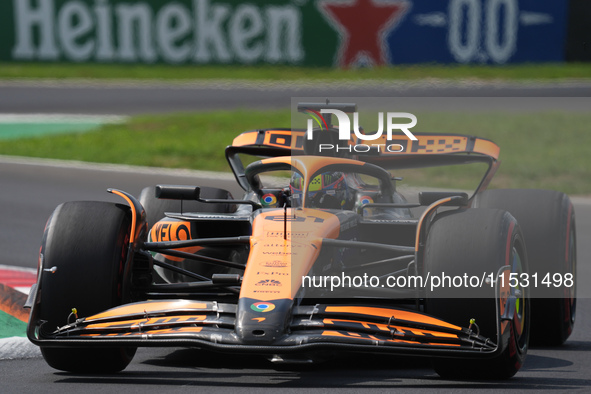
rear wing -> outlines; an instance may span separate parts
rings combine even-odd
[[[500,148],[493,142],[487,139],[459,134],[416,133],[417,141],[411,141],[402,133],[392,135],[392,139],[388,140],[385,134],[375,141],[365,142],[356,138],[349,141],[349,145],[381,146],[380,150],[373,148],[367,152],[351,150],[351,154],[361,156],[357,159],[363,161],[362,156],[384,156],[388,157],[413,154],[439,154],[474,153],[488,156],[494,159],[498,159]],[[274,150],[286,156],[292,155],[305,154],[306,131],[295,129],[279,129],[266,129],[247,131],[236,137],[230,147],[235,148],[259,148],[263,156],[268,148],[268,154]],[[385,146],[397,145],[396,149],[386,150]],[[275,156],[271,154],[269,158]]]
[[[350,141],[343,141],[338,148],[339,156],[346,157],[378,165],[384,168],[424,167],[448,164],[474,162],[487,162],[493,167],[498,160],[500,149],[494,142],[480,137],[457,134],[423,133],[413,133],[417,140],[413,141],[407,138],[403,133],[393,133],[390,140],[385,134],[376,140],[368,141],[360,140],[352,133]],[[310,154],[319,155],[319,152],[310,152],[306,130],[299,129],[275,128],[246,131],[235,138],[231,146],[226,147],[226,157],[234,173],[239,184],[247,191],[248,185],[244,177],[244,168],[237,155],[241,153],[262,157],[292,156]],[[332,128],[328,132],[337,130]]]

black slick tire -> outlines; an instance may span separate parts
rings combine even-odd
[[[574,327],[576,314],[576,268],[577,264],[576,253],[576,235],[575,216],[573,206],[567,195],[558,191],[523,189],[498,189],[484,192],[475,197],[474,207],[500,208],[508,211],[518,220],[523,232],[529,260],[530,275],[536,274],[537,286],[531,286],[531,296],[532,320],[531,341],[533,345],[560,345],[565,342],[572,332]],[[572,286],[563,285],[556,288],[554,279],[558,279],[567,284],[568,274],[572,279]],[[546,280],[546,284],[541,283]],[[529,282],[534,283],[533,279]]]
[[[70,202],[59,205],[48,221],[43,238],[41,253],[43,262],[40,289],[39,319],[46,321],[40,329],[47,335],[68,323],[73,308],[75,308],[79,317],[87,317],[121,304],[127,296],[122,294],[123,284],[123,268],[127,257],[130,229],[130,217],[129,208],[122,205],[103,202]],[[42,347],[42,354],[47,363],[55,369],[73,372],[95,373],[116,372],[124,369],[135,355],[135,348],[119,347],[112,348],[92,347]]]
[[[495,279],[501,267],[509,267],[510,271],[520,273],[527,272],[527,258],[521,232],[517,221],[506,211],[491,209],[468,209],[445,212],[436,217],[428,233],[424,251],[424,275],[456,277],[488,277],[491,273]],[[529,321],[529,300],[525,289],[510,289],[507,284],[504,288],[518,298],[517,306],[508,327],[503,334],[504,350],[492,358],[463,359],[459,358],[433,358],[433,367],[441,377],[455,379],[506,379],[511,377],[519,370],[525,359],[528,347]],[[456,286],[451,283],[432,289],[428,289],[425,301],[425,312],[461,327],[469,327],[471,319],[475,319],[480,334],[497,343],[497,308],[494,287],[485,283],[482,287],[468,287]],[[502,315],[506,302],[501,297],[501,307],[499,315]]]

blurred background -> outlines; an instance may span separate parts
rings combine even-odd
[[[529,187],[559,190],[574,196],[580,240],[591,235],[591,166],[587,155],[591,141],[591,2],[584,0],[279,0],[259,1],[199,0],[5,0],[0,2],[0,281],[7,284],[5,267],[20,267],[34,279],[41,236],[46,219],[57,205],[68,200],[118,200],[105,192],[108,187],[122,188],[138,196],[143,187],[159,183],[194,184],[227,188],[237,197],[241,194],[224,159],[224,148],[241,132],[258,128],[291,127],[291,97],[348,98],[374,98],[396,111],[417,113],[418,123],[413,131],[473,134],[494,140],[501,148],[501,167],[491,187]],[[534,368],[523,372],[540,387],[570,389],[590,386],[583,361],[587,353],[534,352],[530,358]],[[588,325],[591,308],[580,309],[578,333],[573,339],[579,348],[589,350],[590,338],[579,325]],[[574,370],[567,380],[544,373],[550,367]],[[585,242],[579,242],[579,260],[589,259],[591,251]],[[12,324],[24,334],[24,322],[16,323],[0,313],[0,325]],[[462,173],[444,180],[446,185],[461,188]],[[17,287],[26,293],[28,286],[25,279]]]
[[[503,186],[543,187],[582,195],[591,193],[585,150],[591,139],[591,134],[583,132],[590,120],[591,61],[591,4],[582,0],[449,0],[434,2],[403,0],[382,1],[368,0],[279,0],[260,2],[203,0],[15,0],[0,2],[0,154],[5,155],[228,172],[222,149],[239,133],[252,128],[287,127],[291,124],[290,99],[295,96],[327,97],[376,97],[400,111],[421,111],[416,131],[468,133],[492,139],[501,146]],[[465,97],[449,104],[447,97]],[[440,99],[424,104],[430,96]],[[545,97],[546,101],[524,99]]]

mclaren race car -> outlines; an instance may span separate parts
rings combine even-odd
[[[389,354],[393,356],[429,356],[438,375],[451,378],[510,378],[522,367],[530,343],[559,344],[566,340],[574,325],[576,303],[574,283],[576,264],[575,220],[572,204],[564,193],[540,190],[485,190],[499,164],[499,147],[490,140],[464,135],[416,133],[414,141],[401,133],[375,140],[376,149],[356,149],[356,134],[344,142],[329,119],[326,127],[311,130],[289,129],[261,129],[241,133],[226,150],[226,157],[244,194],[239,200],[223,189],[182,185],[158,185],[145,188],[138,198],[120,190],[108,190],[121,197],[121,204],[102,202],[67,202],[57,207],[46,224],[39,256],[38,282],[32,289],[26,306],[31,308],[27,334],[30,340],[39,346],[47,363],[55,369],[76,372],[113,372],[125,369],[140,346],[184,346],[229,353],[251,353],[279,362],[324,358],[343,353]],[[420,186],[437,178],[439,169],[475,165],[485,169],[472,191],[415,188],[405,184],[415,178]],[[319,111],[339,104],[301,103],[300,112]],[[338,108],[354,110],[354,105],[343,104]],[[321,145],[338,149],[319,151]]]

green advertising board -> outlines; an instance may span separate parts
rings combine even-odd
[[[0,24],[3,32],[0,38],[0,61],[42,61],[124,63],[219,64],[280,64],[328,66],[332,65],[337,45],[337,34],[314,8],[312,1],[298,6],[292,1],[280,0],[250,3],[233,1],[191,0],[162,1],[156,0],[123,1],[118,0],[5,0],[0,3]]]
[[[408,0],[280,0],[258,1],[216,0],[2,0],[0,4],[0,61],[31,62],[162,63],[173,64],[269,64],[334,67],[427,63],[481,63],[496,64],[527,62],[564,62],[569,0],[452,0],[430,1]]]

